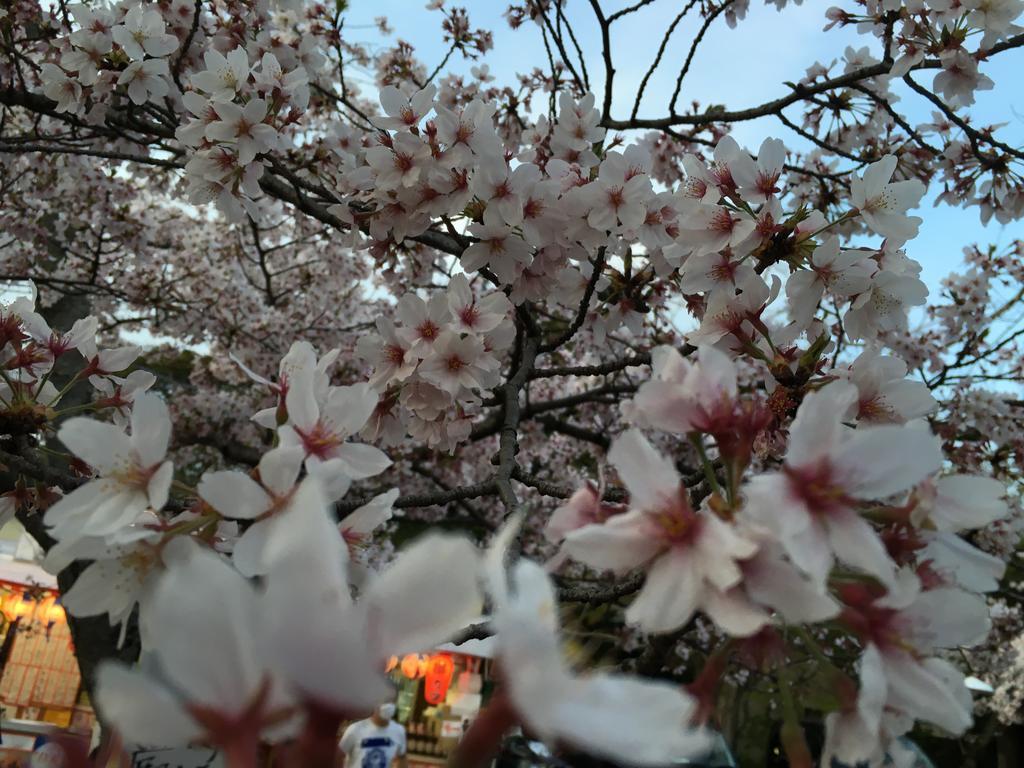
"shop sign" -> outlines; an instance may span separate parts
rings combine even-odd
[[[463,720],[443,720],[441,724],[441,730],[440,734],[441,738],[461,738],[463,734]]]

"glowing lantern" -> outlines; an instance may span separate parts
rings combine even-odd
[[[411,680],[422,677],[427,673],[427,666],[426,661],[417,654],[408,654],[401,660],[401,673]]]
[[[49,619],[49,612],[51,607],[57,598],[51,595],[37,600],[33,619],[45,627],[48,623]]]
[[[14,614],[16,618],[24,618],[30,614],[36,606],[35,602],[31,600],[25,595],[23,594],[14,607]]]
[[[436,705],[443,702],[451,683],[454,671],[454,662],[450,655],[439,654],[431,657],[428,663],[424,692],[424,697],[428,704]]]
[[[8,621],[14,621],[16,617],[15,608],[20,600],[20,593],[13,591],[6,593],[0,602],[0,609]]]
[[[45,617],[46,624],[62,623],[66,621],[66,614],[58,598],[54,598],[46,610]]]

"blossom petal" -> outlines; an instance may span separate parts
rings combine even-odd
[[[970,698],[962,676],[953,668],[937,659],[928,659],[922,664],[907,653],[899,651],[887,651],[884,656],[885,675],[889,682],[889,692],[888,705],[918,719],[924,720],[957,735],[966,730],[971,724]]]
[[[922,561],[931,560],[933,569],[944,575],[950,575],[956,583],[971,591],[982,593],[996,590],[1007,566],[1004,561],[973,546],[955,534],[941,531],[932,534],[927,545],[919,552]]]
[[[357,443],[346,443],[336,448],[335,457],[341,461],[345,472],[351,479],[356,480],[378,475],[390,466],[392,462],[386,454],[374,446]]]
[[[164,747],[186,746],[203,734],[197,723],[189,717],[181,703],[167,689],[144,674],[130,669],[120,663],[105,661],[98,667],[95,694],[97,706],[106,721],[114,726],[125,740],[133,743]]]
[[[231,470],[222,470],[204,473],[198,485],[198,494],[218,512],[227,517],[238,519],[250,519],[260,516],[269,510],[273,502],[265,490],[251,477],[243,472]]]
[[[787,622],[810,623],[822,621],[836,616],[840,610],[839,604],[823,590],[816,588],[790,564],[771,552],[763,550],[751,560],[744,564],[744,586],[748,594],[755,600],[778,611]]]
[[[171,434],[171,423],[167,405],[157,394],[143,393],[136,396],[133,404],[131,418],[131,442],[138,455],[141,467],[148,468],[164,460]]]
[[[322,417],[330,422],[336,434],[344,438],[356,433],[366,424],[378,404],[379,395],[366,381],[355,385],[332,388]]]
[[[361,506],[345,517],[341,522],[341,526],[344,531],[362,535],[370,533],[382,525],[390,519],[393,512],[393,503],[398,498],[399,492],[397,488],[376,496],[369,502]]]
[[[192,702],[214,708],[225,714],[236,715],[247,707],[263,681],[264,669],[256,654],[254,635],[257,596],[249,583],[217,554],[205,549],[196,549],[186,561],[171,567],[161,579],[146,609],[145,620],[154,637],[161,638],[154,651],[165,673]]]
[[[701,607],[715,623],[720,628],[730,635],[736,637],[749,637],[761,629],[769,620],[768,614],[749,600],[740,588],[724,591],[714,588],[710,588],[705,591]]]
[[[160,510],[167,502],[171,485],[173,481],[173,463],[165,460],[151,477],[147,485],[147,493],[150,505],[155,510]]]
[[[712,744],[709,734],[690,725],[696,710],[694,699],[679,690],[678,686],[619,675],[600,674],[572,682],[570,693],[553,714],[558,739],[587,752],[605,757],[619,763],[637,766],[657,766],[675,764],[704,756],[710,751]]]
[[[630,493],[632,507],[639,509],[654,510],[665,503],[666,495],[679,494],[679,476],[672,462],[657,451],[648,441],[639,430],[632,428],[624,432],[614,440],[608,455],[609,462],[615,467]]]
[[[841,423],[841,417],[857,401],[858,395],[856,387],[848,382],[837,381],[806,395],[791,426],[789,444],[787,452],[787,464],[799,466],[816,460],[822,452],[837,444],[847,428]]]
[[[428,648],[446,639],[478,615],[482,607],[482,600],[478,586],[479,558],[476,550],[469,540],[461,537],[432,534],[419,539],[415,544],[400,554],[393,564],[365,590],[361,604],[374,621],[370,630],[374,635],[372,647],[377,648],[384,654],[400,654]]]
[[[132,449],[131,441],[121,429],[113,424],[100,422],[87,418],[78,417],[69,419],[62,424],[58,432],[58,438],[74,454],[96,470],[100,474],[110,474],[129,465],[131,461]]]
[[[887,584],[893,581],[896,566],[887,553],[884,545],[870,524],[852,510],[842,510],[830,514],[826,520],[827,535],[830,547],[841,561],[877,577]]]
[[[293,487],[300,472],[305,451],[295,446],[282,446],[266,452],[261,458],[258,467],[261,484],[278,496],[283,496]]]
[[[701,578],[687,552],[679,551],[669,551],[653,563],[642,589],[626,611],[626,620],[649,632],[668,632],[683,626],[690,618],[695,610],[702,591]]]
[[[857,429],[835,454],[835,461],[845,474],[844,484],[847,491],[858,498],[871,499],[882,498],[910,488],[940,468],[943,460],[941,442],[927,427],[887,425]]]
[[[663,543],[651,533],[646,514],[637,510],[613,517],[604,523],[584,526],[568,533],[563,543],[563,548],[572,558],[597,568],[606,568],[622,572],[647,563],[663,549]]]

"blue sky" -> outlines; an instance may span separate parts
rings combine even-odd
[[[785,81],[798,81],[813,61],[828,63],[841,57],[847,44],[857,48],[868,45],[876,56],[881,49],[872,36],[860,35],[852,28],[823,31],[826,3],[811,0],[781,11],[753,0],[746,19],[730,30],[720,17],[707,33],[682,90],[680,106],[696,98],[703,104],[722,103],[733,109],[751,106],[788,93]],[[1016,224],[981,226],[977,208],[932,207],[927,197],[919,214],[925,219],[919,237],[907,245],[909,254],[923,264],[923,277],[934,292],[941,278],[961,264],[963,247],[973,242],[1005,243],[1024,234],[1024,227]],[[616,71],[616,98],[612,108],[616,117],[627,117],[640,80],[653,59],[662,35],[683,4],[672,0],[660,0],[614,24],[613,48]],[[425,0],[352,0],[348,17],[351,38],[372,45],[383,41],[372,27],[373,17],[386,16],[398,37],[411,42],[429,69],[438,64],[446,50],[439,34],[440,14],[427,11]],[[495,47],[485,58],[499,82],[510,82],[514,73],[547,63],[539,29],[530,23],[513,33],[502,16],[509,3],[505,0],[464,0],[473,26],[493,31]],[[980,92],[971,113],[975,124],[1007,122],[1005,137],[1011,144],[1024,144],[1024,89],[1019,88],[1020,55],[1010,52],[983,64],[981,69],[997,83],[994,91]],[[661,66],[648,85],[639,116],[660,117],[699,22],[691,13],[677,28]],[[568,0],[567,11],[585,53],[592,86],[600,93],[603,83],[599,33],[586,0]],[[755,151],[764,137],[779,137],[791,148],[805,148],[804,141],[776,121],[766,118],[736,125],[733,136]],[[931,119],[931,105],[898,83],[902,106],[913,124]],[[603,0],[607,15],[631,2]],[[468,72],[470,64],[453,58],[449,69]],[[917,77],[922,84],[930,84],[931,74]]]

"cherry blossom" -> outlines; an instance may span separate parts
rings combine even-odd
[[[281,447],[267,452],[261,459],[258,469],[260,483],[248,475],[234,470],[222,470],[204,474],[197,488],[199,496],[215,510],[226,517],[254,521],[234,543],[231,558],[236,569],[245,576],[261,575],[269,569],[275,539],[280,536],[279,529],[290,524],[291,510],[308,508],[311,504],[309,497],[311,493],[319,494],[319,489],[311,490],[309,482],[295,487],[304,456],[299,447]],[[347,491],[347,481],[344,485],[334,490]],[[313,504],[321,497],[315,495]]]
[[[64,112],[77,112],[82,93],[82,87],[78,80],[68,77],[61,68],[53,64],[48,63],[43,65],[41,72],[43,80],[43,94],[57,102],[57,110]]]
[[[0,518],[16,517],[47,550],[45,566],[60,575],[82,665],[143,648],[137,670],[106,666],[95,692],[103,714],[124,736],[159,743],[216,745],[230,768],[249,768],[255,751],[284,738],[275,761],[305,767],[333,765],[337,726],[392,694],[383,665],[389,655],[494,633],[499,673],[490,698],[452,759],[467,768],[488,762],[517,723],[571,763],[574,753],[650,765],[701,757],[710,740],[695,724],[730,708],[731,733],[777,733],[788,760],[871,764],[902,758],[900,740],[916,723],[964,734],[975,714],[1000,729],[1019,718],[1021,664],[1014,638],[1024,627],[1013,562],[1023,533],[1020,241],[949,243],[963,265],[941,282],[933,269],[950,255],[927,254],[910,239],[925,227],[913,212],[926,195],[944,207],[973,208],[982,225],[1024,217],[1024,160],[1003,118],[987,107],[1008,102],[998,76],[1022,45],[1020,0],[872,1],[804,12],[862,38],[815,63],[779,92],[721,87],[712,104],[688,96],[714,26],[759,23],[749,3],[693,4],[697,22],[659,28],[649,3],[512,3],[507,30],[476,29],[465,10],[437,1],[410,11],[412,37],[394,38],[387,19],[377,19],[374,46],[345,4],[197,4],[190,1],[52,7],[21,1],[0,12],[5,77],[0,260],[11,290],[25,297],[0,306]],[[620,36],[642,18],[653,49],[666,49],[643,69],[628,66]],[[426,62],[418,12],[440,24],[447,53]],[[572,619],[572,645],[601,651],[600,660],[561,654],[556,610]],[[484,56],[491,48],[530,51],[535,43],[552,55],[506,65]],[[479,552],[455,530],[499,533],[482,574]],[[81,616],[107,616],[121,634],[84,632]],[[965,672],[990,684],[996,695],[971,703]],[[803,723],[825,721],[824,750],[803,737]],[[628,676],[631,667],[675,680],[671,686]],[[985,115],[971,107],[990,88]],[[481,620],[483,582],[491,615]]]
[[[448,307],[459,331],[485,333],[492,331],[506,319],[512,308],[510,303],[503,293],[497,291],[489,293],[478,302],[474,296],[468,280],[464,275],[455,275],[450,282],[448,289]]]
[[[123,71],[118,79],[118,85],[126,85],[128,95],[133,103],[141,105],[152,99],[162,98],[168,94],[170,89],[168,82],[169,72],[167,61],[163,59],[147,59],[143,61],[134,61]]]
[[[844,321],[847,331],[854,339],[873,340],[880,331],[901,331],[906,329],[909,308],[926,303],[928,288],[915,275],[882,268],[872,275],[869,288],[856,297],[844,317]]]
[[[523,268],[529,265],[532,259],[529,247],[525,241],[514,233],[508,225],[498,220],[496,215],[485,213],[483,224],[472,224],[469,229],[470,233],[480,240],[468,247],[462,256],[461,262],[464,270],[475,271],[487,266],[496,274],[501,282],[507,284],[513,282]]]
[[[738,153],[730,164],[730,172],[739,192],[745,200],[757,204],[764,203],[780,192],[778,185],[782,174],[786,151],[784,144],[779,139],[766,139],[758,150],[756,161],[743,153]]]
[[[858,398],[855,415],[858,420],[871,423],[900,423],[919,418],[932,412],[938,404],[928,388],[923,382],[906,379],[908,371],[904,361],[898,358],[881,355],[877,349],[868,348],[850,364],[847,374],[848,380],[858,388]]]
[[[473,336],[460,337],[451,331],[444,331],[432,346],[430,354],[418,368],[424,378],[454,396],[464,389],[482,388],[489,379],[492,369],[486,358],[482,342]]]
[[[373,446],[346,441],[363,427],[376,407],[379,397],[368,384],[363,383],[342,387],[331,387],[321,399],[315,390],[315,373],[303,368],[293,378],[286,397],[289,422],[278,429],[282,445],[300,447],[304,453],[306,465],[312,470],[326,464],[321,471],[334,473],[334,466],[350,479],[360,479],[380,474],[391,462],[385,454]]]
[[[908,489],[940,468],[941,454],[938,443],[924,427],[888,425],[848,430],[840,420],[857,399],[857,388],[840,381],[806,396],[792,425],[783,472],[762,474],[748,482],[746,513],[760,524],[774,531],[789,557],[818,584],[824,584],[835,558],[890,583],[896,568],[870,524],[858,514],[855,505],[859,499],[881,499]]]
[[[71,616],[86,617],[107,615],[111,626],[120,625],[119,644],[123,646],[133,610],[150,595],[163,570],[163,554],[159,547],[162,538],[161,521],[150,513],[144,513],[128,524],[106,536],[89,536],[63,539],[51,549],[42,565],[52,573],[58,573],[74,561],[90,561],[72,587],[62,597],[62,603]]]
[[[247,165],[259,154],[277,147],[277,132],[273,127],[264,122],[267,116],[267,103],[261,99],[252,99],[243,108],[229,102],[215,103],[213,107],[219,119],[206,128],[205,135],[208,140],[227,142],[237,147],[239,165]]]
[[[792,317],[796,322],[807,323],[815,313],[826,291],[837,297],[846,298],[865,292],[871,284],[871,276],[876,270],[869,257],[869,252],[853,249],[841,251],[838,238],[833,237],[826,240],[816,248],[811,256],[808,270],[800,270],[792,274],[786,284],[786,292]]]
[[[393,86],[385,86],[380,93],[380,101],[388,117],[378,121],[380,127],[397,130],[405,128],[416,128],[433,107],[433,101],[437,89],[433,86],[429,86],[418,91],[410,97],[406,97],[399,89]]]
[[[963,675],[949,662],[936,658],[921,658],[921,654],[936,648],[975,644],[978,640],[976,627],[987,623],[987,611],[983,602],[963,592],[947,589],[922,591],[914,574],[903,572],[891,593],[874,599],[862,589],[852,587],[846,591],[847,606],[844,620],[853,623],[868,644],[861,662],[861,698],[858,702],[859,716],[831,718],[828,724],[834,750],[856,762],[871,757],[882,738],[880,731],[883,706],[903,721],[887,717],[889,738],[905,731],[914,718],[930,722],[951,733],[961,733],[971,724],[970,697],[963,683]],[[941,619],[929,606],[943,604]]]
[[[914,179],[896,182],[890,182],[899,162],[895,155],[887,155],[868,167],[862,176],[851,178],[851,202],[858,210],[862,219],[873,231],[885,237],[904,242],[916,235],[921,219],[906,215],[907,210],[916,206],[925,192],[924,184]]]
[[[250,584],[216,554],[198,549],[171,567],[161,579],[146,610],[145,621],[150,631],[162,637],[169,631],[177,640],[154,648],[155,673],[136,671],[111,661],[98,670],[97,703],[125,737],[133,741],[158,746],[184,746],[201,738],[221,746],[229,753],[237,751],[254,755],[258,733],[272,723],[285,702],[282,685],[267,675],[266,655],[259,642],[260,597]],[[197,643],[208,650],[199,664],[194,652]],[[187,603],[181,600],[183,593],[195,596]]]
[[[387,657],[437,645],[479,613],[481,602],[477,581],[479,561],[474,547],[464,538],[431,534],[404,551],[388,569],[364,585],[359,602],[354,604],[349,595],[344,538],[328,518],[322,501],[318,506],[312,496],[309,505],[278,540],[278,555],[268,576],[263,629],[272,649],[271,667],[287,681],[290,689],[303,697],[310,697],[341,712],[367,712],[390,691],[382,671]],[[306,616],[307,631],[298,634],[293,629],[299,616]]]
[[[232,100],[239,89],[246,81],[250,72],[249,56],[243,47],[237,47],[230,51],[226,56],[217,50],[207,50],[204,55],[206,70],[192,74],[191,82],[194,87],[210,95],[211,98],[219,102],[226,102]]]
[[[147,56],[158,58],[166,56],[178,48],[178,40],[174,35],[166,34],[164,19],[158,11],[144,9],[142,5],[135,5],[126,12],[122,23],[112,27],[111,34],[114,42],[118,44],[132,60],[141,60]]]
[[[80,417],[67,420],[58,432],[58,437],[77,457],[96,470],[100,477],[87,483],[66,496],[48,510],[45,519],[54,538],[73,539],[87,534],[100,536],[115,531],[139,517],[146,509],[161,510],[167,501],[173,472],[173,464],[165,459],[171,431],[171,425],[167,407],[157,395],[145,394],[136,397],[132,410],[130,437],[114,425]]]
[[[518,561],[506,577],[503,562],[504,551],[499,540],[489,558],[488,580],[496,606],[494,621],[499,628],[501,656],[507,668],[521,672],[507,677],[511,699],[518,712],[537,734],[550,743],[562,743],[609,759],[630,760],[639,765],[658,765],[670,760],[700,755],[711,746],[706,733],[687,726],[697,713],[694,700],[674,686],[607,673],[574,678],[568,670],[560,652],[555,598],[552,583],[541,567],[529,561]]]
[[[583,188],[585,199],[589,205],[588,224],[595,229],[614,229],[620,226],[627,229],[637,228],[643,223],[646,212],[644,203],[652,192],[650,181],[643,167],[650,162],[638,151],[628,156],[612,151],[601,162],[597,180]]]
[[[630,490],[630,512],[613,516],[601,524],[585,526],[567,534],[563,546],[571,556],[594,567],[625,571],[643,565],[649,570],[644,586],[627,611],[626,619],[648,631],[667,632],[682,626],[699,607],[730,634],[751,635],[765,623],[768,617],[733,590],[743,578],[737,561],[752,556],[758,545],[708,511],[693,511],[683,493],[679,477],[669,461],[657,453],[638,430],[629,430],[617,439],[608,457]]]

